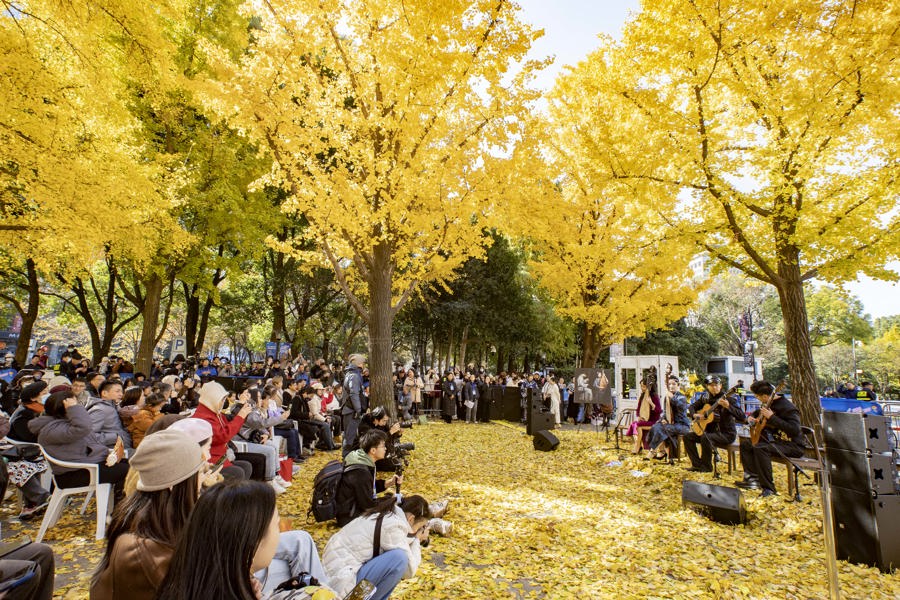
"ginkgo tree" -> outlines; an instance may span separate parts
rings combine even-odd
[[[519,199],[534,204],[537,199],[544,214],[537,225],[528,206],[509,205],[506,221],[517,234],[531,241],[534,257],[528,266],[539,283],[555,300],[557,313],[583,325],[581,367],[593,368],[603,349],[630,336],[641,336],[650,330],[662,328],[685,316],[696,300],[701,283],[693,281],[689,268],[692,244],[682,236],[666,233],[664,220],[655,212],[645,210],[626,185],[592,170],[584,159],[584,149],[591,146],[591,131],[570,122],[567,116],[579,108],[575,97],[560,93],[551,100],[551,123],[544,152],[547,172],[556,175],[553,185],[537,186]],[[557,91],[580,87],[576,76],[557,83]],[[542,161],[527,161],[537,170]]]
[[[288,193],[281,210],[306,217],[308,238],[314,240],[347,298],[368,325],[373,402],[393,409],[390,379],[392,323],[397,313],[421,284],[445,281],[468,257],[483,255],[483,228],[490,223],[492,198],[501,194],[510,172],[509,147],[515,142],[534,94],[524,86],[538,65],[524,59],[532,41],[539,35],[519,20],[517,5],[507,0],[434,0],[417,2],[326,0],[254,0],[244,3],[245,13],[253,16],[252,44],[236,63],[209,46],[210,63],[218,67],[221,86],[204,90],[210,106],[264,144],[276,162],[271,175],[260,183],[279,185]],[[310,260],[290,239],[278,248]]]
[[[644,0],[641,12],[626,25],[621,42],[606,41],[578,67],[591,100],[573,119],[592,126],[591,167],[628,185],[653,209],[665,214],[672,228],[696,233],[697,244],[723,265],[734,268],[777,289],[783,316],[792,391],[807,424],[816,423],[819,408],[803,284],[815,278],[833,283],[855,279],[859,271],[878,278],[897,279],[885,264],[898,254],[900,147],[897,106],[900,90],[900,5],[889,0],[855,1],[788,0],[784,2],[745,2],[733,0]],[[660,206],[661,196],[672,200]]]

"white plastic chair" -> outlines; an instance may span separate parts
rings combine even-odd
[[[83,493],[87,494],[86,498],[81,510],[83,515],[92,495],[96,494],[97,515],[96,540],[104,539],[108,517],[110,516],[113,508],[113,485],[108,483],[99,483],[99,464],[69,462],[57,460],[48,454],[45,449],[40,448],[46,460],[52,466],[87,470],[89,474],[89,482],[87,486],[72,488],[61,488],[57,483],[53,474],[54,489],[35,541],[41,542],[47,530],[57,523],[64,507],[65,499],[70,496]]]

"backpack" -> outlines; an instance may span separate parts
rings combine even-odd
[[[336,459],[327,463],[316,475],[314,481],[310,508],[307,514],[307,521],[312,516],[317,523],[334,520],[337,516],[337,492],[344,470],[343,462]],[[366,465],[349,465],[346,470],[365,469]]]

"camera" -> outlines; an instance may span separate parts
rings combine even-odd
[[[408,420],[404,421],[399,421],[399,424],[401,428],[409,428],[409,429],[413,428],[414,423],[415,422],[411,420]]]
[[[401,454],[406,454],[411,451],[415,450],[415,444],[411,442],[406,443],[402,443],[394,444],[394,449],[396,453]]]

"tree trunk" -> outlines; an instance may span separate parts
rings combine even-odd
[[[272,329],[269,340],[275,342],[281,339],[286,331],[286,314],[284,265],[285,257],[283,253],[277,252],[272,252],[271,258],[272,264],[272,275],[270,301],[270,307],[272,311],[273,319]]]
[[[461,338],[459,348],[459,364],[461,365],[461,369],[465,371],[466,365],[466,353],[468,342],[469,323],[464,326]]]
[[[601,346],[599,338],[599,328],[585,323],[582,347],[582,360],[581,367],[590,369],[594,368],[599,357]]]
[[[819,425],[820,405],[810,339],[803,286],[800,276],[799,261],[780,261],[779,268],[780,284],[777,288],[783,315],[784,328],[792,397],[794,403],[800,411],[803,424],[815,428]]]
[[[214,304],[213,298],[211,294],[209,294],[200,313],[200,320],[198,324],[194,348],[196,353],[202,352],[205,341],[205,337],[208,329],[209,316],[211,312],[211,309]]]
[[[370,390],[369,403],[373,408],[379,406],[384,407],[393,420],[396,416],[392,379],[392,325],[393,319],[392,296],[392,268],[390,260],[390,249],[384,244],[379,244],[373,251],[373,263],[368,287],[370,301],[368,327],[369,341],[369,366]]]
[[[33,259],[29,258],[26,261],[26,268],[28,295],[28,304],[24,312],[20,312],[22,320],[15,356],[15,360],[21,367],[29,364],[28,350],[34,326],[38,315],[40,298],[40,291],[36,268]]]
[[[185,328],[186,348],[187,356],[193,356],[196,352],[196,340],[200,314],[200,302],[198,294],[198,287],[195,283],[191,286],[182,281],[186,305],[185,322]]]
[[[504,371],[503,365],[504,361],[504,355],[502,347],[497,347],[496,369],[496,373],[498,374]]]
[[[158,275],[154,275],[145,282],[146,289],[142,314],[143,318],[143,325],[135,363],[135,371],[144,373],[149,379],[153,356],[156,344],[158,323],[163,285],[162,279]]]

